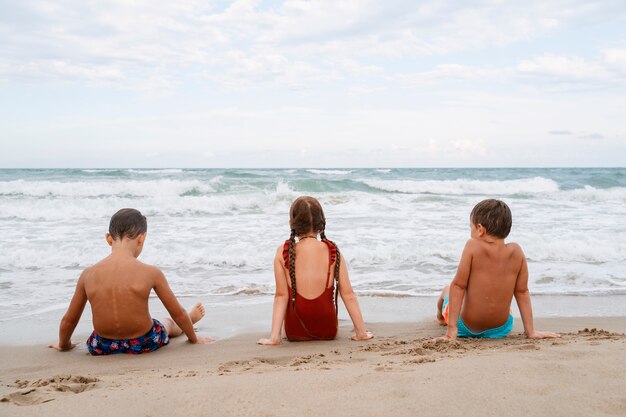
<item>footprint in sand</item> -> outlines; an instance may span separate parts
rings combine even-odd
[[[236,372],[256,371],[256,372],[281,369],[286,368],[293,370],[302,370],[311,368],[326,369],[330,369],[329,365],[337,361],[328,361],[325,355],[321,353],[295,357],[269,358],[255,358],[248,360],[229,361],[222,364],[217,368],[216,372],[220,375]]]
[[[389,341],[384,341],[377,343],[370,343],[359,348],[359,351],[368,352],[378,352],[391,350],[395,349],[399,346],[406,345],[410,342],[406,340],[391,340]]]
[[[9,402],[18,405],[32,405],[44,403],[54,400],[58,393],[69,392],[77,394],[94,387],[99,380],[98,378],[72,375],[58,375],[51,378],[43,378],[32,381],[26,380],[16,380],[12,386],[22,389],[21,390],[11,393],[0,399],[0,402]]]
[[[463,343],[457,340],[453,341],[448,341],[440,339],[430,340],[425,342],[421,345],[423,349],[429,350],[441,353],[446,353],[452,351],[465,349]]]
[[[523,344],[513,345],[508,348],[508,350],[540,350],[540,346],[536,344],[530,343],[526,344]]]
[[[419,357],[421,358],[417,358],[409,360],[403,362],[404,365],[412,365],[417,364],[432,363],[436,361],[434,358],[424,357]]]
[[[290,365],[291,366],[297,366],[312,363],[310,362],[315,362],[318,360],[317,359],[325,357],[325,355],[323,354],[311,354],[313,355],[308,355],[300,357],[296,357]]]
[[[27,405],[34,405],[43,403],[48,402],[54,400],[52,396],[45,394],[40,393],[34,388],[31,388],[23,390],[17,391],[9,394],[0,399],[0,402],[7,402],[22,406]]]
[[[426,355],[429,354],[424,348],[420,347],[416,347],[412,348],[402,349],[395,351],[383,353],[381,354],[382,356],[399,355],[420,356]]]
[[[256,369],[260,367],[271,368],[275,365],[278,365],[277,361],[265,358],[254,358],[250,360],[229,361],[222,364],[217,368],[218,375],[223,375],[227,373],[238,372],[244,372]]]

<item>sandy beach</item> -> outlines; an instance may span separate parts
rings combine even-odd
[[[69,353],[59,353],[40,345],[0,347],[0,416],[54,416],[131,414],[142,416],[186,415],[191,416],[312,416],[323,415],[358,416],[446,416],[455,415],[478,416],[620,416],[626,414],[626,335],[626,317],[538,318],[536,327],[562,332],[562,339],[534,341],[524,338],[519,319],[511,336],[501,340],[465,340],[449,343],[433,340],[443,331],[435,322],[373,324],[368,327],[375,332],[377,338],[366,342],[349,341],[351,328],[348,322],[342,321],[339,337],[335,341],[300,343],[285,342],[279,347],[259,347],[254,343],[262,334],[247,334],[221,340],[211,345],[190,345],[180,338],[157,352],[136,356],[89,357],[83,345]]]
[[[626,30],[626,0],[494,1],[161,1],[0,1],[0,417],[626,417]],[[504,339],[444,339],[447,329],[435,319],[447,314],[439,303],[448,294],[448,319],[487,335],[508,334]],[[292,339],[334,336],[336,318],[339,324],[336,340],[287,342],[285,328]],[[148,350],[152,353],[98,356],[89,353]],[[521,315],[531,336],[553,336],[539,341],[526,338]]]

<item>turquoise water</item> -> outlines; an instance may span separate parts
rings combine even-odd
[[[141,259],[163,268],[175,291],[182,295],[230,295],[271,294],[273,290],[272,260],[277,246],[288,237],[287,214],[291,200],[306,193],[320,199],[327,214],[327,236],[337,242],[348,260],[352,281],[358,293],[376,296],[403,296],[434,295],[453,276],[462,248],[469,235],[468,215],[474,204],[485,198],[502,198],[513,210],[514,224],[509,240],[520,242],[529,260],[531,292],[543,294],[626,294],[626,169],[562,168],[556,169],[112,169],[70,169],[0,170],[0,316],[21,315],[67,303],[80,270],[107,255],[108,249],[103,237],[110,217],[119,207],[138,207],[149,219],[149,237]]]

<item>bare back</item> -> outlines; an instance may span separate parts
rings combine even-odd
[[[465,324],[473,331],[480,331],[500,326],[506,322],[510,313],[510,306],[515,290],[517,281],[524,262],[524,255],[519,245],[512,243],[506,244],[502,241],[495,243],[490,243],[474,239],[469,240],[466,249],[471,257],[471,263],[465,296],[461,312],[461,316]]]
[[[161,273],[157,268],[144,264],[134,258],[109,256],[86,270],[83,274],[85,292],[91,306],[94,329],[101,336],[112,339],[135,338],[145,334],[153,327],[148,307],[148,299],[156,279]]]
[[[334,261],[330,268],[330,277],[328,276],[330,255],[328,246],[324,243],[320,241],[312,239],[307,239],[297,243],[295,247],[296,258],[295,269],[298,294],[307,299],[313,299],[319,297],[325,290],[328,286],[332,285],[334,277]],[[291,284],[289,277],[289,272],[283,262],[282,264],[289,288]]]

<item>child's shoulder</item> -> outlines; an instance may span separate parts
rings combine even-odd
[[[491,251],[491,246],[490,244],[479,239],[471,238],[467,240],[464,250],[469,253],[474,255]],[[511,242],[503,244],[508,249],[508,253],[514,256],[524,256],[523,250],[519,244],[515,242]]]
[[[142,271],[147,272],[145,273],[162,275],[163,274],[161,270],[161,269],[154,265],[149,264],[136,260],[135,267]]]
[[[277,256],[282,256],[283,251],[287,249],[288,249],[288,242],[290,241],[285,241],[285,242],[280,244],[277,248],[276,253]]]
[[[167,281],[165,276],[161,269],[156,266],[149,264],[144,263],[138,260],[133,264],[132,274],[136,277],[142,280],[143,282],[150,283],[150,285],[155,285],[159,282]]]
[[[288,252],[289,244],[288,246],[289,241],[287,240],[279,246],[278,246],[276,251],[275,258],[276,261],[280,261],[282,262],[288,256]]]
[[[79,281],[84,281],[94,275],[94,272],[96,272],[98,268],[98,264],[95,264],[84,268],[79,277]]]
[[[466,242],[464,250],[469,251],[477,250],[477,249],[481,248],[484,244],[484,243],[477,239],[473,238],[469,238]]]
[[[124,268],[130,271],[135,275],[156,277],[157,276],[162,276],[163,272],[157,266],[145,263],[137,259],[135,259],[129,263],[124,263]]]
[[[514,242],[509,242],[504,245],[508,248],[515,254],[523,254],[523,251],[521,247],[518,243]]]

